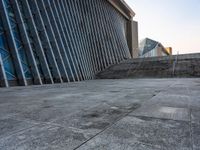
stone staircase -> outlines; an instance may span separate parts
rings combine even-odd
[[[98,73],[96,76],[97,79],[113,79],[134,78],[161,78],[182,77],[200,77],[200,53],[195,54],[178,55],[162,57],[144,58],[140,58],[127,60],[118,64],[111,66],[102,72]]]

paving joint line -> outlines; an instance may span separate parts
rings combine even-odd
[[[132,110],[134,111],[130,111],[130,112],[125,114],[125,115],[121,117],[113,123],[108,126],[104,129],[93,136],[85,141],[81,144],[73,149],[74,150],[76,150],[81,147],[88,142],[102,133],[113,126],[114,125],[118,123],[119,121],[128,116],[130,116],[128,115],[136,110]],[[176,84],[174,83],[170,84],[167,86],[166,92],[167,90],[168,89],[172,86]],[[149,100],[156,96],[162,92],[164,91],[159,91],[158,93],[153,96],[149,99],[147,100]],[[146,102],[147,101],[140,103],[142,104]]]
[[[90,138],[89,139],[85,141],[81,144],[72,150],[76,150],[88,142],[92,139],[94,138],[105,131],[106,130],[108,129],[119,122],[121,120],[126,117],[131,113],[134,111],[134,110],[130,112],[125,114],[125,115],[121,117],[111,124],[109,125],[105,128]]]
[[[144,116],[138,115],[128,115],[131,117],[141,117],[153,119],[163,120],[167,120],[165,121],[170,120],[168,121],[172,120],[171,121],[181,122],[190,123],[190,119],[189,121],[183,120],[178,120],[165,118],[157,117]]]
[[[129,114],[133,112],[137,109],[139,108],[137,108],[127,113],[121,117],[111,124],[105,128],[101,131],[96,134],[88,139],[78,146],[73,149],[74,150],[76,150],[81,147],[88,142],[102,133],[116,124],[121,120],[124,118],[129,116]],[[156,96],[151,96],[153,97],[149,98],[149,100],[153,98],[154,97]],[[156,94],[156,95],[160,93],[161,91]],[[145,102],[140,103],[142,104]]]

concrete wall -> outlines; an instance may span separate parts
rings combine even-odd
[[[138,58],[139,56],[139,45],[138,30],[138,22],[134,21],[132,21],[132,34],[133,38],[132,43],[132,50],[131,55],[132,53],[132,58]]]
[[[139,48],[138,33],[138,23],[136,21],[130,20],[127,23],[127,40],[129,48],[132,58],[138,58],[139,54]]]
[[[96,78],[101,79],[113,79],[134,78],[156,78],[187,77],[200,77],[200,54],[190,54],[186,55],[172,56],[158,57],[146,58],[130,59],[125,61],[121,63],[110,67],[104,71],[96,75]]]

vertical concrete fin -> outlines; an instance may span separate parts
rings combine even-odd
[[[40,84],[41,86],[42,82],[38,68],[36,62],[33,52],[32,48],[30,44],[30,41],[27,34],[25,25],[23,20],[22,15],[20,12],[19,5],[17,1],[18,0],[13,0],[12,2],[11,0],[11,5],[13,5],[13,10],[15,14],[17,23],[19,28],[19,30],[21,34],[22,40],[24,47],[27,51],[26,52],[31,69],[32,74],[33,76],[34,84]]]
[[[41,15],[42,15],[36,3],[35,4],[35,0],[29,0],[28,2],[29,6],[31,9],[32,15],[33,13],[34,20],[36,24],[37,29],[39,33],[39,37],[42,42],[43,48],[47,57],[47,60],[50,66],[52,75],[55,81],[56,82],[61,83],[63,82],[62,77],[61,75],[59,66],[61,66],[61,65],[60,61],[59,56],[54,54],[52,46],[52,42],[50,42],[49,35],[48,37],[46,23],[44,23],[44,22]]]
[[[9,86],[6,74],[5,72],[3,63],[2,58],[0,53],[0,87],[9,87]]]
[[[63,81],[68,82],[70,82],[69,77],[67,73],[63,59],[63,57],[61,55],[60,49],[58,45],[57,40],[55,36],[53,28],[48,15],[45,7],[43,7],[42,1],[40,1],[34,0],[35,5],[37,6],[40,11],[43,22],[44,21],[48,37],[49,37],[49,39],[52,49],[57,61],[58,65],[58,67],[60,71]]]

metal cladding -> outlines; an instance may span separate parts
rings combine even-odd
[[[31,84],[48,84],[79,81],[93,79],[97,73],[103,70],[109,66],[120,62],[131,57],[127,42],[127,24],[129,20],[116,9],[106,0],[0,0],[0,86],[6,87],[14,85],[21,85],[25,86]]]

